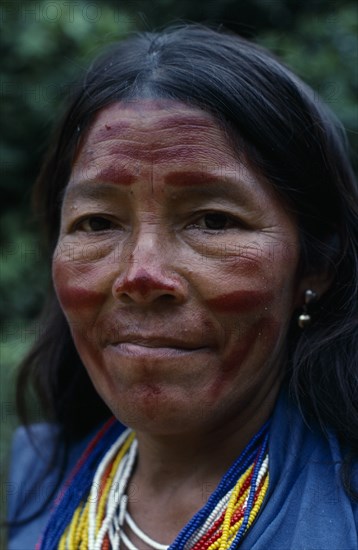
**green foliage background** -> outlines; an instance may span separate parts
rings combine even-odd
[[[14,375],[16,367],[35,336],[38,327],[34,321],[41,307],[49,275],[46,267],[30,205],[30,194],[52,126],[62,108],[67,93],[77,76],[104,44],[117,40],[136,30],[151,30],[179,20],[206,22],[223,25],[268,47],[275,52],[320,94],[336,113],[346,127],[352,148],[357,148],[358,134],[357,90],[358,86],[357,32],[358,20],[356,1],[286,0],[160,0],[72,1],[24,1],[1,2],[2,43],[0,57],[2,61],[0,77],[2,132],[0,160],[3,215],[1,221],[1,280],[3,295],[1,346],[1,435],[6,442],[16,422],[14,406]],[[6,443],[2,448],[2,459],[6,455],[8,447]],[[353,158],[354,164],[358,166],[357,158]]]

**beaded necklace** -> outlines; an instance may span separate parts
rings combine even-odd
[[[255,435],[238,458],[223,477],[216,490],[212,494],[203,508],[197,512],[169,547],[156,542],[140,530],[126,510],[128,498],[126,494],[127,486],[135,465],[137,450],[137,443],[134,432],[123,427],[112,419],[102,429],[89,446],[80,460],[59,498],[37,550],[74,550],[108,550],[121,548],[123,542],[126,549],[133,550],[137,549],[128,538],[128,532],[132,531],[151,547],[162,550],[233,550],[239,548],[240,543],[257,516],[267,492],[269,480],[268,469],[268,423]],[[127,526],[127,535],[122,528]]]

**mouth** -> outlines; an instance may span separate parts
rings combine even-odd
[[[153,358],[165,358],[183,356],[191,354],[195,352],[204,350],[204,348],[189,349],[172,347],[163,347],[142,345],[130,343],[121,343],[113,346],[116,351],[120,354],[125,356]]]
[[[183,356],[198,352],[207,351],[209,347],[172,339],[170,338],[141,338],[137,336],[132,338],[126,338],[120,341],[116,342],[110,344],[110,347],[118,353],[125,356],[155,358],[165,358]]]

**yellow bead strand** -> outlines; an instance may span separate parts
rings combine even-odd
[[[68,526],[62,535],[60,541],[59,540],[58,550],[66,550],[66,546],[67,536],[69,530],[69,526]]]
[[[250,486],[235,504],[234,502],[240,492],[240,490],[250,474],[254,466],[251,466],[238,481],[237,485],[235,487],[231,497],[226,511],[222,529],[222,534],[219,539],[209,546],[207,550],[225,550],[229,549],[237,533],[241,527],[244,520],[242,516],[235,524],[231,526],[232,517],[238,509],[242,506],[250,491]],[[247,529],[251,526],[261,506],[267,491],[269,483],[269,478],[267,474],[259,495],[249,517],[248,522]],[[226,531],[223,529],[226,517],[228,522]],[[233,507],[229,508],[230,501]]]
[[[87,550],[88,546],[88,524],[89,506],[89,502],[87,502],[84,507],[82,514],[80,518],[77,535],[78,537],[78,548],[81,550]]]
[[[77,527],[80,515],[83,508],[83,506],[77,508],[74,514],[73,519],[69,527],[68,538],[67,536],[68,544],[68,548],[71,549],[76,548],[76,537]]]
[[[107,453],[110,457],[105,470],[101,471],[102,479],[99,480],[99,493],[94,505],[93,499],[96,494],[94,486],[86,501],[81,503],[76,509],[72,519],[62,535],[57,547],[58,550],[89,550],[89,540],[90,512],[95,514],[95,536],[99,534],[103,521],[107,514],[115,513],[114,502],[109,502],[114,488],[113,484],[116,474],[120,474],[119,469],[124,458],[128,453],[135,439],[135,435],[132,431],[122,443],[118,453],[113,460],[113,451]],[[260,475],[260,489],[251,485],[252,481],[250,477],[254,473],[255,463],[248,467],[238,480],[231,493],[223,518],[221,526],[216,526],[216,535],[218,539],[209,546],[207,550],[229,550],[240,530],[240,539],[252,525],[261,508],[269,487],[269,476],[267,468],[267,454],[266,456],[266,465],[261,466]],[[254,504],[250,501],[251,510],[246,509],[250,492],[255,490]],[[135,458],[134,452],[128,466],[128,472],[132,470]],[[124,478],[128,479],[129,474],[125,473]],[[241,532],[243,525],[245,519],[245,529]]]
[[[251,526],[257,515],[257,514],[261,507],[264,499],[266,495],[269,483],[269,475],[267,474],[262,488],[260,493],[252,510],[249,517],[247,528]]]
[[[254,465],[251,465],[249,469],[241,476],[234,488],[231,496],[226,510],[222,528],[222,533],[220,545],[218,546],[219,550],[226,550],[229,536],[231,520],[235,510],[235,506],[239,493],[247,478],[251,473],[253,469]],[[210,546],[208,550],[213,550]]]

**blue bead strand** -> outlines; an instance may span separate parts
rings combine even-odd
[[[72,519],[74,513],[80,504],[86,500],[89,494],[97,468],[101,460],[110,447],[118,438],[125,428],[120,424],[115,422],[96,444],[67,488],[61,500],[55,509],[45,530],[41,545],[41,550],[53,550],[57,548],[62,535]],[[245,532],[251,508],[253,504],[255,492],[253,488],[266,453],[268,437],[269,422],[267,422],[251,440],[243,451],[224,475],[218,486],[205,505],[182,530],[171,546],[169,550],[182,550],[187,542],[205,522],[207,518],[218,503],[235,485],[239,478],[256,459],[251,490],[249,496],[247,510],[247,517],[244,515],[244,521],[231,547],[235,548],[240,542]]]
[[[169,550],[182,550],[187,542],[205,522],[207,518],[218,503],[237,482],[238,479],[254,461],[257,454],[261,439],[267,440],[270,421],[264,424],[260,430],[250,441],[246,447],[230,468],[224,475],[217,488],[208,500],[205,506],[195,514],[188,524],[181,530],[174,542],[170,545]]]
[[[254,503],[255,491],[256,484],[258,475],[267,453],[268,447],[268,434],[267,434],[261,447],[259,451],[259,456],[257,457],[257,461],[255,465],[251,483],[250,493],[245,511],[244,516],[243,522],[234,540],[230,546],[230,550],[238,548],[245,534],[250,514]]]

